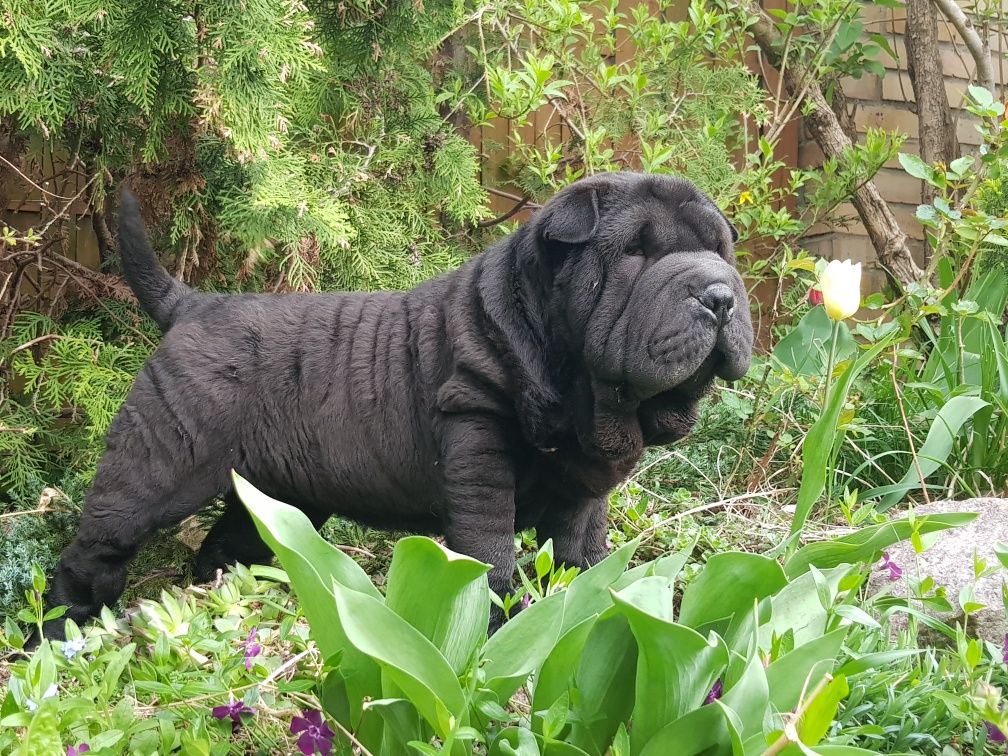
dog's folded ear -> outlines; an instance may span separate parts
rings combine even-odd
[[[718,208],[718,212],[728,225],[731,235],[731,239],[733,244],[738,241],[739,237],[738,231],[732,223],[720,208]]]
[[[575,185],[566,189],[557,195],[544,207],[542,219],[539,225],[539,235],[543,242],[567,245],[582,244],[590,240],[598,230],[600,216],[598,190],[594,187],[580,187]]]

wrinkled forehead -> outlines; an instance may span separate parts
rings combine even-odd
[[[641,244],[660,253],[691,251],[714,251],[730,262],[735,263],[731,226],[711,199],[688,183],[671,179],[666,181],[655,181],[649,188],[648,197],[642,204]]]

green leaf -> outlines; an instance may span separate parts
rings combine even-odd
[[[839,616],[849,620],[854,623],[875,629],[882,628],[878,622],[863,610],[856,606],[849,604],[841,604],[834,607],[834,612]]]
[[[805,706],[805,712],[798,724],[798,734],[804,744],[814,746],[827,734],[836,714],[840,701],[848,695],[849,690],[846,678],[843,674],[838,674]]]
[[[565,632],[592,615],[600,613],[611,605],[608,589],[624,572],[638,545],[637,541],[633,540],[617,549],[602,561],[577,575],[564,593],[565,605],[561,632]]]
[[[235,491],[250,513],[259,534],[277,556],[290,580],[322,656],[327,659],[340,653],[340,678],[349,718],[344,724],[352,724],[360,717],[362,703],[367,698],[382,698],[380,668],[365,654],[356,651],[347,638],[335,600],[332,585],[338,583],[377,600],[381,598],[365,572],[349,557],[321,538],[306,516],[297,509],[268,497],[238,475],[233,473]]]
[[[809,565],[815,564],[819,569],[845,564],[853,564],[876,561],[882,551],[893,544],[910,538],[915,526],[908,519],[864,527],[851,534],[824,541],[810,543],[800,549],[785,562],[784,570],[791,579],[807,572]],[[978,514],[967,512],[917,516],[914,520],[919,532],[926,534],[964,525],[974,520]]]
[[[484,645],[482,655],[484,660],[485,686],[497,694],[499,701],[504,703],[546,659],[559,639],[564,619],[565,591],[548,596],[534,603],[504,624]]]
[[[545,740],[557,739],[566,726],[570,709],[570,698],[568,690],[563,692],[545,711],[537,712],[542,729],[542,734]]]
[[[58,705],[54,699],[44,699],[32,718],[18,751],[19,756],[38,756],[42,754],[51,754],[56,755],[64,753],[60,736]]]
[[[833,324],[822,306],[817,306],[810,309],[786,335],[778,341],[772,352],[773,358],[788,369],[793,374],[805,376],[820,376],[825,368],[833,328]],[[856,343],[848,328],[842,324],[839,333],[836,358],[838,362],[845,360],[856,352]]]
[[[638,646],[637,673],[632,721],[631,740],[636,752],[666,725],[699,706],[727,665],[728,657],[727,649],[714,636],[709,640],[690,629],[651,614],[639,605],[646,604],[641,595],[628,595],[626,590],[612,596],[620,610],[627,618]]]
[[[542,756],[536,736],[528,729],[516,727],[508,727],[500,732],[491,745],[488,752],[488,756]]]
[[[905,172],[913,177],[924,181],[928,183],[933,183],[932,172],[931,167],[924,163],[918,156],[905,153],[899,153],[898,156],[899,161]]]
[[[333,581],[333,593],[341,621],[348,640],[357,649],[378,663],[393,682],[402,690],[406,697],[442,738],[447,737],[446,713],[459,719],[466,705],[465,697],[456,675],[446,659],[428,639],[379,600],[341,585]]]
[[[260,534],[277,556],[291,580],[311,623],[308,597],[300,596],[300,591],[312,585],[328,594],[332,579],[351,589],[376,598],[382,598],[364,570],[351,558],[321,537],[305,514],[296,508],[267,496],[237,474],[233,473],[234,490],[250,512]],[[288,566],[288,561],[297,567],[296,577]],[[326,657],[339,650],[328,651],[319,645]]]
[[[101,676],[101,689],[106,699],[111,699],[116,691],[119,681],[129,662],[133,657],[136,647],[136,643],[130,643],[106,656],[106,665]]]
[[[972,165],[975,157],[967,155],[951,161],[949,167],[952,173],[959,177],[963,176],[969,169]]]
[[[689,712],[675,721],[660,729],[644,746],[639,752],[640,756],[667,756],[672,753],[678,756],[731,756],[733,750],[724,710],[716,704],[709,704]]]
[[[943,464],[952,450],[955,438],[964,424],[980,409],[989,406],[988,402],[974,396],[954,396],[947,401],[933,420],[924,443],[917,452],[917,464],[911,462],[901,480],[894,486],[886,486],[887,493],[877,507],[878,512],[885,511],[900,501],[906,492],[921,485],[921,473],[926,478]],[[879,489],[865,492],[864,498],[872,498]]]
[[[968,91],[971,97],[976,103],[978,105],[985,108],[991,106],[993,103],[993,96],[990,91],[983,87],[972,84],[968,86]]]
[[[795,709],[799,703],[803,692],[810,692],[824,675],[832,671],[844,639],[847,634],[847,628],[840,628],[796,648],[770,664],[766,669],[772,705],[779,711],[787,711]]]
[[[773,633],[781,636],[790,633],[793,638],[793,646],[797,647],[822,636],[826,629],[827,621],[827,611],[818,597],[813,576],[810,572],[805,572],[791,581],[788,585],[770,599],[771,609],[770,618],[758,628],[760,648],[769,649]],[[829,592],[828,600],[831,605],[838,594],[840,581],[854,568],[845,565],[823,570],[822,575]]]
[[[618,592],[637,580],[647,576],[658,575],[663,576],[671,581],[675,580],[691,557],[699,536],[697,535],[691,543],[676,553],[660,557],[654,560],[638,565],[623,572],[617,580],[611,584],[611,588]]]
[[[792,521],[791,535],[794,540],[802,530],[813,506],[818,500],[825,487],[828,464],[838,439],[837,425],[851,385],[855,379],[891,342],[896,337],[894,331],[862,353],[857,359],[850,363],[832,385],[821,415],[809,430],[802,444],[802,473],[795,513]]]
[[[597,617],[590,617],[572,628],[562,636],[547,656],[536,676],[532,704],[533,711],[540,711],[547,708],[569,688],[582,655],[585,643],[596,622]]]
[[[380,717],[383,725],[380,750],[373,756],[397,756],[401,744],[423,739],[423,731],[420,716],[416,708],[410,701],[403,699],[379,699],[365,703],[364,710],[367,715],[376,715]]]
[[[876,669],[897,661],[909,658],[922,653],[924,649],[896,649],[885,651],[865,654],[849,660],[837,670],[837,674],[852,675],[871,669]]]
[[[995,554],[1003,567],[1008,568],[1008,544],[1001,542],[997,542],[994,547]]]
[[[863,24],[859,21],[844,21],[839,24],[836,35],[833,42],[840,51],[847,51],[860,37],[863,30]]]
[[[712,555],[703,568],[687,586],[682,597],[679,620],[681,624],[697,629],[716,621],[730,619],[736,612],[748,612],[752,610],[753,601],[774,594],[786,585],[787,581],[784,571],[776,561],[762,555],[740,552],[729,552]]]
[[[593,753],[602,753],[622,724],[629,719],[633,707],[638,655],[638,648],[627,619],[617,608],[613,607],[597,619],[587,639],[574,678],[574,688],[579,694],[579,699],[575,705],[569,742]]]
[[[769,698],[769,685],[766,674],[766,670],[758,654],[753,652],[739,680],[726,688],[720,702],[736,713],[739,720],[737,725],[740,735],[743,739],[762,732],[763,722],[768,710]]]
[[[396,543],[388,573],[386,605],[418,630],[440,650],[457,675],[461,675],[479,643],[485,636],[489,619],[490,596],[486,575],[489,565],[451,551],[429,538],[416,536],[401,539]]]

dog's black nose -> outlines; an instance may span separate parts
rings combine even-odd
[[[709,286],[701,293],[697,297],[700,303],[714,314],[719,323],[723,324],[733,317],[735,302],[735,296],[731,287],[723,283],[714,283]]]

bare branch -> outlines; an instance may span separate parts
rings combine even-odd
[[[913,258],[909,249],[907,236],[901,229],[892,211],[872,181],[867,181],[855,191],[852,201],[875,249],[880,263],[893,280],[903,286],[921,279],[924,273]],[[839,119],[830,106],[812,72],[793,64],[784,71],[784,84],[791,95],[799,95],[806,106],[805,124],[826,157],[837,157],[852,146],[852,140],[845,132]],[[749,10],[755,20],[749,31],[770,63],[779,67],[784,40],[771,19],[759,5],[750,1]]]
[[[995,94],[995,78],[989,45],[986,39],[982,38],[973,24],[955,0],[933,0],[935,5],[956,29],[964,41],[976,65],[976,76],[978,84]]]

